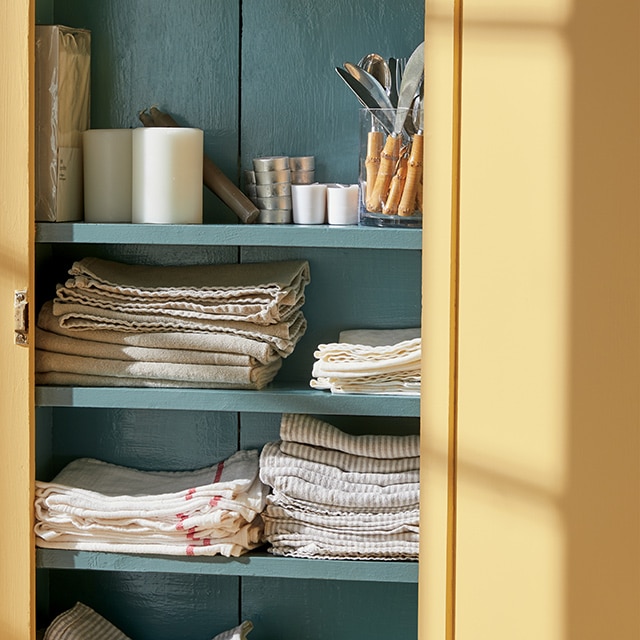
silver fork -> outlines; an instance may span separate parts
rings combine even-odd
[[[401,87],[402,83],[402,79],[404,72],[408,60],[407,56],[402,58],[396,58],[396,81],[397,93],[400,94]]]

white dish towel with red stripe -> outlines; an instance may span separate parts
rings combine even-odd
[[[257,450],[240,450],[230,457],[211,466],[193,471],[147,471],[125,467],[90,458],[72,460],[51,482],[36,482],[35,501],[36,530],[36,545],[46,548],[177,555],[221,555],[234,557],[259,546],[263,529],[260,513],[265,505],[265,497],[268,490],[259,478],[259,456]]]

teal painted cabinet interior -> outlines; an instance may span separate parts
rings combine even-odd
[[[205,189],[205,225],[145,235],[138,225],[105,225],[103,229],[85,230],[82,224],[38,223],[36,234],[36,303],[49,299],[74,259],[92,255],[128,262],[155,264],[215,263],[303,258],[310,261],[311,273],[304,309],[309,329],[276,378],[274,393],[37,388],[37,478],[49,481],[71,459],[88,456],[143,469],[192,469],[221,460],[240,448],[256,448],[277,439],[281,412],[311,412],[353,433],[418,433],[419,400],[400,398],[336,398],[308,389],[316,345],[336,340],[340,329],[418,326],[420,319],[420,230],[266,228],[258,224],[240,228],[233,213]],[[238,185],[252,158],[262,155],[315,155],[317,181],[355,182],[358,170],[358,102],[333,69],[373,51],[385,56],[407,56],[423,38],[424,0],[396,3],[373,0],[330,1],[280,0],[37,0],[36,21],[88,28],[92,33],[91,121],[94,128],[139,126],[137,113],[155,104],[181,123],[204,129],[206,154]],[[206,640],[248,618],[255,624],[249,640],[351,639],[355,638],[407,640],[417,637],[417,568],[410,562],[301,561],[261,555],[243,562],[205,561],[66,552],[39,553],[37,559],[38,623],[43,627],[57,614],[81,600],[98,611],[134,640]]]

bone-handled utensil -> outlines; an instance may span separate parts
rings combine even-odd
[[[402,79],[392,134],[388,136],[381,154],[380,165],[375,185],[371,192],[370,197],[365,203],[367,210],[373,212],[382,210],[399,157],[403,127],[409,108],[424,74],[424,41],[414,51],[408,61]]]
[[[417,130],[412,139],[411,148],[408,163],[405,183],[398,209],[398,215],[403,216],[410,216],[414,214],[416,206],[416,197],[422,181],[424,137],[423,133],[424,117],[422,99],[418,97],[411,116],[415,123]]]

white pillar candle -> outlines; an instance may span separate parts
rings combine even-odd
[[[183,224],[202,223],[203,197],[203,168],[204,136],[202,130],[193,128],[171,127],[140,128],[133,130],[133,151],[132,220],[136,223]]]
[[[85,222],[105,222],[110,223],[131,222],[132,216],[132,129],[94,129],[83,132],[84,216]]]
[[[358,224],[359,185],[355,184],[350,185],[336,184],[329,184],[327,187],[327,211],[328,223],[334,225],[354,225]]]
[[[326,219],[326,193],[327,189],[326,184],[313,183],[315,184],[291,184],[293,222],[296,224],[323,224]]]

